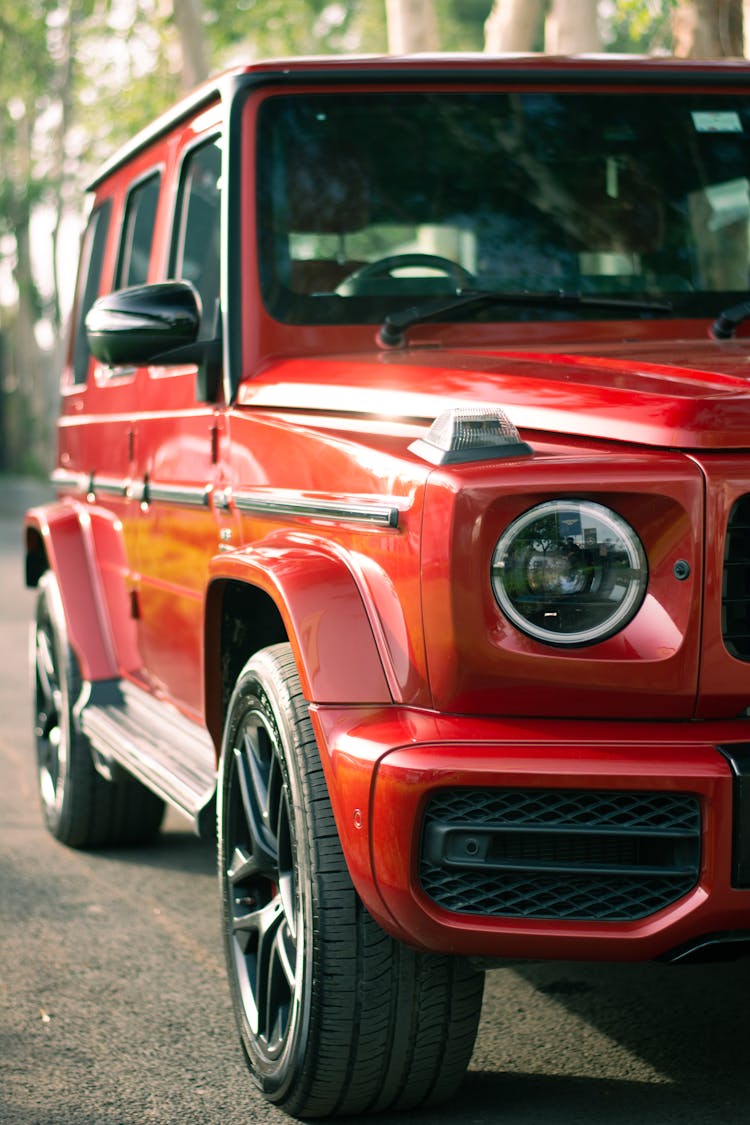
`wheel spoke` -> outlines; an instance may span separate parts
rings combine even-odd
[[[52,692],[51,686],[55,672],[49,636],[39,627],[36,632],[36,665],[40,678],[40,682],[47,695],[51,696]]]
[[[276,958],[289,988],[290,992],[294,992],[297,983],[296,956],[296,947],[291,934],[288,931],[288,927],[284,925],[279,927],[274,947]]]
[[[300,942],[305,927],[301,926],[293,827],[293,811],[279,732],[265,709],[257,704],[257,695],[243,712],[234,734],[223,843],[227,914],[227,926],[237,984],[248,1025],[262,1054],[270,1059],[280,1056],[289,1035],[302,992],[303,957]]]
[[[259,936],[256,970],[256,997],[259,1033],[264,1036],[271,1047],[283,1037],[290,1000],[295,988],[295,972],[289,947],[289,938],[280,899],[278,895],[261,914],[265,916],[263,920],[263,929]]]
[[[36,712],[35,728],[37,761],[39,771],[39,784],[43,801],[48,810],[58,808],[62,799],[61,778],[64,774],[67,751],[61,726],[65,703],[59,679],[52,637],[42,625],[37,625],[35,636]]]
[[[260,873],[261,869],[256,856],[243,847],[236,847],[231,858],[231,862],[227,870],[228,881],[233,885]]]
[[[297,918],[294,873],[279,874],[279,897],[283,909],[285,921],[292,939],[296,942],[297,932]]]
[[[268,798],[268,787],[266,777],[258,762],[251,740],[246,736],[243,742],[243,747],[235,749],[236,765],[243,807],[249,835],[249,840],[257,872],[274,876],[278,868],[278,848],[276,839],[269,827]]]
[[[45,631],[38,629],[36,633],[36,668],[39,686],[44,702],[45,714],[58,713],[61,705],[61,694],[58,682],[53,652],[49,637]]]
[[[236,896],[234,902],[235,910],[232,922],[232,930],[235,935],[248,934],[244,941],[244,951],[252,946],[256,948],[259,960],[268,941],[270,933],[271,938],[283,917],[283,912],[278,895],[265,905],[257,907],[252,896]],[[244,940],[238,938],[242,946]]]
[[[240,913],[241,903],[235,902],[236,913],[233,922],[233,933],[239,949],[247,959],[248,980],[254,1008],[254,1021],[257,1032],[271,1047],[283,1036],[289,1004],[295,990],[296,952],[288,933],[280,897],[276,896],[270,903],[258,909],[247,909]]]

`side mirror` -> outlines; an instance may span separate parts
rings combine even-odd
[[[146,364],[199,362],[199,356],[192,357],[190,346],[196,343],[201,321],[201,308],[199,294],[189,282],[168,281],[160,283],[135,286],[115,291],[95,301],[85,319],[86,334],[91,352],[98,361],[109,366],[137,366]],[[169,355],[182,348],[182,355]]]

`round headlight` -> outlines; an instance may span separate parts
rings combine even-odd
[[[560,645],[583,645],[603,640],[623,628],[635,615],[647,590],[648,572],[646,555],[638,536],[624,519],[601,504],[580,500],[549,501],[527,511],[511,523],[497,542],[492,561],[492,584],[495,597],[506,616],[519,630],[545,643]]]

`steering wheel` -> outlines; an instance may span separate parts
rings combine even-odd
[[[366,264],[358,268],[342,281],[336,289],[336,293],[343,296],[367,296],[368,282],[390,276],[397,269],[422,266],[442,273],[452,280],[457,288],[474,284],[474,278],[465,268],[451,259],[427,253],[412,252],[408,253],[390,255]]]

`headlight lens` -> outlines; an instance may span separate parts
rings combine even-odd
[[[527,511],[511,523],[497,543],[492,560],[492,584],[495,597],[506,616],[521,631],[541,641],[556,645],[585,645],[607,638],[624,627],[638,611],[647,588],[648,570],[645,552],[637,535],[624,519],[601,504],[580,500],[549,501]]]

